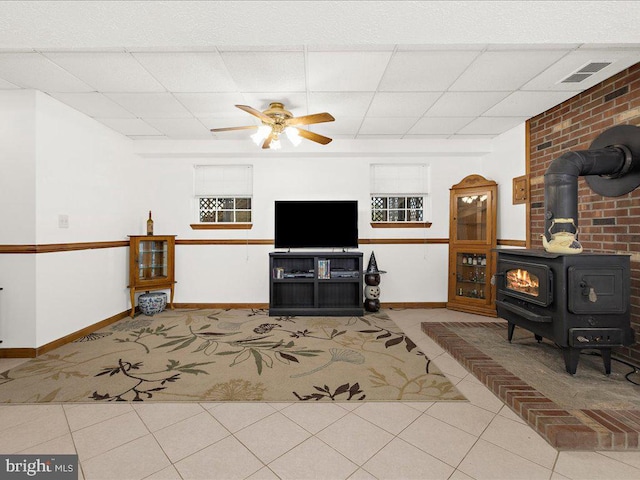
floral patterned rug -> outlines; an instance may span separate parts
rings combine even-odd
[[[133,319],[125,319],[0,374],[0,403],[151,401],[440,401],[467,400],[384,312],[357,317],[269,317],[267,310],[176,309],[151,316],[139,315]]]

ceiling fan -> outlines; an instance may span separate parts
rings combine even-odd
[[[279,136],[284,132],[294,145],[299,145],[301,137],[325,145],[331,142],[331,138],[303,129],[297,128],[298,126],[335,121],[334,117],[327,112],[295,117],[285,108],[282,102],[272,102],[267,110],[261,111],[245,105],[234,105],[238,108],[260,119],[263,126],[258,125],[219,128],[211,129],[212,132],[219,132],[237,130],[259,129],[251,138],[264,149],[270,148],[275,149],[280,148]]]

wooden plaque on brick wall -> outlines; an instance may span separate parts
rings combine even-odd
[[[522,204],[526,202],[528,198],[528,190],[529,192],[527,176],[523,174],[523,176],[513,178],[512,191],[513,200],[512,204]]]

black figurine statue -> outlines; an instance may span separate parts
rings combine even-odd
[[[380,281],[380,274],[387,272],[378,270],[374,252],[372,251],[367,269],[364,274],[364,280],[366,285],[364,291],[365,298],[364,305],[364,309],[369,312],[377,312],[380,308],[380,289],[379,285]]]

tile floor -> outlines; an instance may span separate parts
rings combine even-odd
[[[390,315],[468,398],[470,402],[402,403],[237,403],[10,405],[0,405],[0,453],[47,454],[78,453],[80,461],[80,479],[111,479],[124,480],[147,479],[293,479],[352,479],[415,479],[488,480],[539,479],[552,480],[575,479],[640,479],[640,452],[559,452],[550,446],[486,388],[420,330],[422,321],[487,321],[487,318],[440,309],[389,310]],[[0,358],[0,372],[25,360]]]

